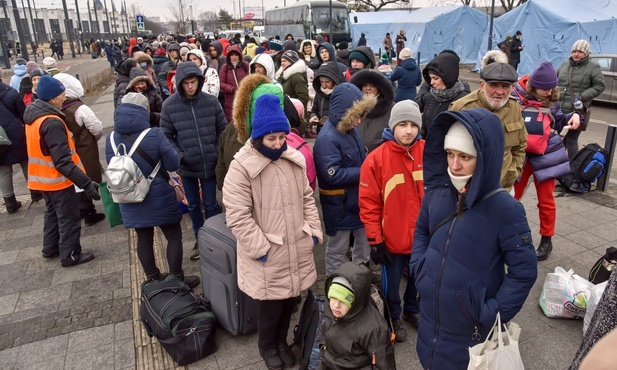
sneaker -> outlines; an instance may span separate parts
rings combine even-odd
[[[403,312],[402,318],[406,321],[410,323],[414,328],[418,329],[420,317],[420,313],[415,313],[411,312],[409,313]]]
[[[196,241],[195,244],[193,248],[190,252],[189,255],[189,259],[192,260],[196,260],[200,258],[199,250],[198,249],[198,245]]]
[[[399,320],[393,320],[392,323],[396,342],[403,342],[406,340],[407,336],[407,332],[405,328],[403,326],[401,321]]]
[[[278,370],[283,369],[284,364],[276,348],[265,350],[260,349],[259,351],[261,356],[265,362],[267,368],[271,370]]]
[[[86,263],[93,260],[95,256],[91,253],[85,253],[81,252],[77,258],[73,257],[72,259],[68,260],[62,260],[61,262],[61,266],[64,267],[69,267],[78,265]]]
[[[277,347],[278,352],[281,359],[284,365],[284,367],[291,367],[295,366],[296,360],[296,359],[291,349],[288,345],[287,343],[279,343]]]
[[[197,276],[188,275],[184,277],[183,282],[187,285],[192,289],[198,286],[200,282],[200,278]]]

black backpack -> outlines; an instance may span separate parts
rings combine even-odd
[[[146,281],[142,285],[140,312],[141,320],[149,336],[155,336],[163,347],[178,364],[182,366],[192,363],[217,351],[215,340],[215,318],[210,309],[209,302],[196,294],[183,282],[173,276],[168,276],[164,281]]]
[[[574,192],[583,193],[592,189],[591,187],[605,171],[605,167],[608,160],[608,154],[598,143],[592,143],[585,146],[577,152],[570,164],[570,173],[560,179],[560,183],[564,186],[565,189]]]
[[[299,324],[294,327],[294,344],[300,347],[299,369],[304,370],[308,369],[313,370],[318,369],[321,363],[321,354],[319,346],[323,339],[322,331],[321,330],[324,318],[324,313],[325,305],[329,303],[324,297],[316,296],[309,288],[308,293],[300,314]]]
[[[591,268],[589,276],[589,281],[594,284],[599,284],[607,281],[614,270],[617,264],[617,248],[613,247],[606,248],[606,253],[601,258],[597,260],[593,267]]]

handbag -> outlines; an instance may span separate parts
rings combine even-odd
[[[506,330],[502,332],[502,325],[499,312],[494,324],[485,341],[470,348],[468,353],[470,358],[467,370],[523,370],[524,368],[518,345],[521,328],[518,324],[511,322],[506,326]]]
[[[606,251],[605,255],[598,259],[591,269],[589,276],[589,281],[594,284],[598,284],[607,281],[615,268],[617,264],[617,248],[613,247],[608,247]]]
[[[122,216],[120,212],[119,205],[113,201],[111,194],[109,192],[106,181],[100,184],[100,192],[101,198],[104,208],[104,212],[109,223],[112,228],[119,225],[123,225],[123,221]]]
[[[176,200],[180,202],[181,201],[183,201],[186,197],[184,190],[181,184],[178,180],[179,180],[179,176],[178,178],[174,177],[170,177],[169,179],[169,183],[173,188],[176,194]]]
[[[4,146],[8,146],[12,144],[12,143],[8,137],[8,136],[4,128],[5,127],[0,126],[0,145]]]

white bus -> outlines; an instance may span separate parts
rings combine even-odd
[[[337,1],[332,1],[332,22],[330,22],[330,10],[329,6],[330,2],[326,0],[316,0],[314,1],[302,1],[294,3],[286,7],[272,9],[265,12],[265,36],[272,36],[279,35],[283,42],[286,34],[292,34],[295,39],[312,39],[314,35],[318,34],[322,32],[330,37],[330,23],[332,26],[332,40],[329,41],[335,45],[343,41],[347,41],[351,47],[352,41],[349,12],[345,4]]]

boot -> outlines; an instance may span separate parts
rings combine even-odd
[[[266,349],[268,350],[262,350],[260,347],[259,351],[261,356],[265,362],[266,367],[271,370],[283,369],[284,364],[276,348]]]
[[[6,208],[8,214],[13,214],[15,213],[21,208],[22,204],[21,202],[17,201],[15,196],[14,195],[9,197],[4,197],[5,204]]]
[[[92,209],[92,210],[85,214],[83,218],[84,218],[85,224],[87,226],[92,226],[106,218],[105,214],[96,212],[96,209]]]
[[[285,367],[289,368],[295,366],[296,360],[296,359],[291,349],[286,342],[282,342],[278,344],[277,349],[280,357]]]
[[[178,279],[182,281],[192,289],[198,286],[200,282],[200,281],[199,277],[195,276],[190,276],[192,275],[186,276],[185,277],[184,272],[181,272],[180,275],[175,275]]]
[[[195,244],[189,254],[189,259],[192,260],[196,260],[200,258],[200,256],[198,248],[198,244],[196,241]]]
[[[30,193],[31,193],[31,197],[32,203],[35,203],[43,199],[43,193],[40,191],[35,190],[31,190]]]
[[[543,261],[547,259],[553,248],[551,238],[551,236],[543,236],[542,235],[540,244],[538,247],[536,251],[537,260],[539,261]]]

